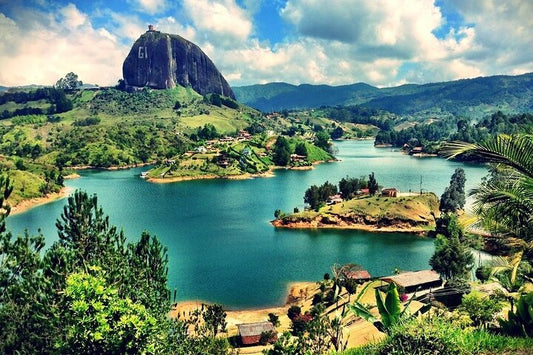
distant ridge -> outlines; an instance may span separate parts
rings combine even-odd
[[[238,101],[265,112],[287,109],[306,109],[324,106],[353,105],[361,105],[384,110],[399,114],[414,114],[424,111],[437,112],[443,114],[467,114],[478,116],[496,110],[501,110],[507,112],[533,112],[533,73],[514,76],[494,76],[426,84],[409,84],[391,88],[377,88],[364,83],[339,86],[317,85],[302,84],[297,86],[285,83],[271,83],[237,87],[232,87]]]

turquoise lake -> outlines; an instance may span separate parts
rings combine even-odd
[[[418,191],[422,180],[422,189],[441,195],[455,169],[459,167],[465,168],[467,190],[477,185],[487,172],[483,166],[467,165],[438,158],[414,158],[388,148],[374,148],[371,141],[336,141],[339,162],[321,164],[308,171],[277,170],[274,177],[243,180],[203,180],[164,184],[149,183],[138,177],[143,168],[115,171],[83,171],[80,179],[66,181],[67,186],[97,194],[99,202],[114,225],[123,228],[128,239],[135,240],[145,230],[156,236],[169,248],[169,287],[178,291],[179,300],[199,300],[220,303],[233,309],[279,305],[284,302],[288,283],[295,281],[315,281],[321,279],[334,263],[357,263],[362,265],[374,276],[388,275],[396,268],[411,270],[429,268],[428,261],[434,251],[432,239],[403,234],[375,234],[358,231],[320,230],[277,230],[270,225],[275,209],[291,212],[295,206],[302,209],[304,192],[312,184],[321,184],[327,180],[336,184],[344,176],[359,177],[374,172],[378,183],[385,187],[396,187],[403,191]],[[40,227],[48,246],[57,239],[55,221],[61,213],[66,200],[59,200],[7,218],[7,227],[15,234],[21,234],[26,228],[34,235]]]

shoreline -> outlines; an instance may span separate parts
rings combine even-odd
[[[16,205],[11,208],[10,216],[15,215],[23,213],[33,208],[46,204],[59,200],[63,199],[69,196],[74,190],[72,187],[62,187],[60,191],[55,193],[51,193],[46,195],[42,197],[38,197],[27,199],[22,200]]]
[[[285,298],[284,304],[278,304],[245,308],[233,308],[229,306],[222,305],[226,311],[233,312],[261,312],[267,310],[284,308],[288,307],[305,299],[306,291],[307,293],[307,298],[312,290],[318,289],[317,282],[309,281],[296,281],[287,283],[284,300]],[[208,302],[197,299],[195,300],[186,300],[174,302],[172,306],[171,318],[178,308],[184,308],[188,309],[192,307],[195,309],[207,304],[215,304],[212,302]]]
[[[384,227],[376,227],[375,225],[359,224],[351,224],[339,225],[329,224],[325,225],[306,222],[292,222],[288,224],[283,224],[281,220],[274,220],[269,222],[276,228],[293,229],[300,229],[304,230],[313,229],[321,229],[344,230],[358,230],[376,233],[404,233],[421,235],[426,236],[428,232],[428,230],[421,227],[416,227],[404,228],[392,226]]]
[[[87,165],[83,166],[64,167],[66,168],[64,169],[71,170],[91,170],[95,169],[97,170],[101,169],[102,170],[108,170],[112,171],[117,170],[124,170],[133,168],[142,167],[150,165],[153,165],[157,162],[153,161],[155,162],[138,163],[121,166],[101,167]]]
[[[145,180],[152,183],[172,183],[185,181],[218,179],[235,180],[243,180],[257,178],[269,178],[275,176],[274,171],[277,170],[292,170],[296,171],[313,170],[316,164],[339,162],[338,158],[325,161],[317,161],[308,166],[286,167],[288,166],[271,166],[268,171],[261,173],[246,173],[235,175],[222,176],[213,174],[186,176],[177,176],[165,178],[153,177],[147,177]]]

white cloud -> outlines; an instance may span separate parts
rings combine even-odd
[[[166,8],[167,4],[166,5],[166,0],[137,0],[142,9],[150,14],[155,14],[160,12]]]
[[[176,34],[190,41],[195,42],[196,38],[196,30],[192,27],[188,26],[184,26],[180,23],[172,16],[161,18],[154,23],[155,29],[165,33]]]
[[[519,74],[533,71],[533,18],[533,2],[526,0],[497,1],[491,0],[474,0],[466,2],[453,0],[453,2],[459,12],[464,17],[466,22],[475,24],[475,38],[473,45],[469,51],[465,51],[463,55],[465,59],[476,63],[485,75],[504,73],[512,73]]]
[[[199,33],[201,33],[204,40],[226,47],[238,45],[238,43],[246,40],[252,32],[252,23],[246,12],[236,4],[234,0],[184,0],[184,6],[185,10],[192,20]]]
[[[121,14],[114,12],[110,12],[110,16],[114,22],[113,31],[119,37],[128,39],[134,41],[139,38],[142,33],[146,32],[148,24],[144,22],[137,16],[129,14]]]
[[[75,29],[87,23],[88,19],[86,15],[82,13],[77,9],[75,5],[69,4],[60,10],[60,12],[64,17],[63,21],[67,28],[71,29]]]
[[[42,84],[51,85],[70,71],[76,72],[84,82],[106,85],[114,85],[122,75],[121,69],[122,63],[127,53],[128,48],[116,42],[116,38],[106,30],[93,28],[86,15],[82,13],[73,5],[69,5],[59,10],[61,15],[58,19],[35,11],[26,9],[17,18],[11,19],[0,13],[0,32],[7,35],[0,38],[0,48],[5,49],[0,52],[0,85],[12,86],[30,84]],[[31,24],[27,24],[28,18]]]

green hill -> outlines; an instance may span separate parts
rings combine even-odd
[[[307,165],[317,160],[326,160],[332,158],[329,154],[313,145],[314,130],[317,121],[310,121],[308,125],[303,125],[294,117],[266,117],[260,112],[230,99],[216,94],[200,95],[191,89],[178,86],[174,89],[162,90],[143,89],[135,92],[126,92],[111,88],[92,88],[65,92],[52,88],[40,88],[36,90],[12,91],[0,96],[0,112],[4,118],[0,120],[0,173],[7,174],[17,181],[11,199],[12,203],[57,191],[63,182],[61,176],[67,174],[72,167],[95,167],[100,168],[125,167],[156,162],[165,167],[164,161],[182,161],[184,169],[176,169],[177,165],[173,166],[169,176],[206,174],[207,170],[215,168],[217,176],[265,172],[272,164],[263,143],[272,137],[284,132],[299,141],[309,140]],[[199,159],[196,155],[194,164],[189,164],[183,155],[203,145],[206,141],[226,137],[236,137],[237,133],[246,129],[263,142],[247,147],[257,154],[246,155],[245,146],[230,146],[221,150],[217,148],[217,154]],[[230,156],[233,165],[220,167],[214,158],[219,159],[219,153]],[[199,162],[206,162],[205,166],[197,166]],[[324,126],[330,126],[329,122],[323,121]]]
[[[413,84],[390,88],[378,88],[362,83],[340,86],[314,85],[302,85],[296,86],[284,83],[276,83],[238,87],[233,88],[235,95],[240,102],[266,112],[292,109],[317,108],[323,106],[352,105],[361,105],[402,115],[408,114],[427,113],[439,114],[468,115],[472,117],[482,117],[499,110],[505,113],[533,112],[533,73],[516,76],[495,76],[420,85]]]

